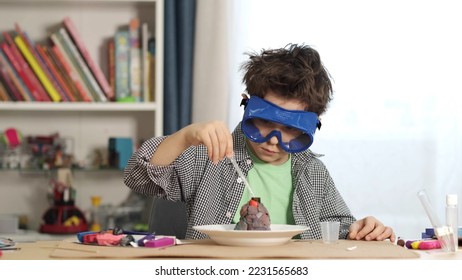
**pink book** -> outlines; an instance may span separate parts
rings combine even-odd
[[[28,76],[22,68],[19,63],[12,51],[9,45],[5,42],[4,42],[0,44],[0,47],[4,52],[11,64],[18,74],[21,79],[32,95],[34,101],[40,101],[41,97],[39,93],[36,89],[33,84],[30,80]]]
[[[65,17],[63,22],[65,27],[69,33],[71,37],[85,61],[88,66],[95,77],[95,78],[105,94],[109,100],[113,101],[115,98],[114,93],[108,82],[106,78],[103,74],[99,66],[94,62],[89,53],[84,43],[73,22],[70,17]]]
[[[21,67],[40,96],[40,98],[36,98],[36,101],[51,101],[50,96],[49,98],[48,94],[42,86],[38,79],[20,52],[9,33],[5,32],[2,33],[2,34],[9,45],[11,49],[12,52],[16,58]]]

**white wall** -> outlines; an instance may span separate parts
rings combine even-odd
[[[332,76],[334,85],[334,99],[326,114],[322,116],[323,128],[317,132],[312,150],[325,155],[324,160],[339,190],[357,218],[372,215],[394,228],[397,235],[406,238],[419,238],[423,230],[431,225],[417,196],[419,190],[426,189],[440,220],[444,221],[445,194],[455,193],[462,197],[462,90],[460,82],[462,75],[462,41],[459,35],[462,22],[456,1],[446,0],[405,1],[329,0],[324,1],[304,0],[250,0],[246,1],[233,1],[228,11],[230,17],[217,19],[225,22],[230,34],[210,34],[206,41],[228,40],[229,61],[223,69],[211,68],[207,60],[202,60],[197,70],[206,69],[209,80],[231,79],[231,83],[226,83],[217,91],[203,86],[201,94],[195,93],[195,101],[207,108],[210,94],[222,102],[212,104],[215,109],[227,105],[229,114],[223,118],[223,110],[215,114],[213,110],[196,110],[194,120],[226,120],[232,130],[242,118],[243,109],[238,106],[243,88],[241,81],[242,73],[234,74],[246,57],[242,53],[283,47],[289,43],[304,43],[312,46],[320,52],[322,60]],[[197,40],[196,48],[212,47]],[[223,46],[222,41],[213,47]]]
[[[248,16],[247,44],[237,51],[241,53],[251,50],[259,51],[263,48],[278,48],[290,43],[306,43],[318,50],[334,81],[334,100],[326,114],[322,117],[323,127],[317,134],[311,150],[326,155],[323,159],[342,194],[353,212],[359,218],[372,214],[394,228],[397,235],[407,238],[418,238],[423,230],[431,225],[416,195],[419,189],[426,189],[440,219],[444,220],[445,194],[456,193],[462,198],[462,88],[460,82],[462,75],[462,41],[459,36],[462,19],[459,14],[456,1],[377,1],[355,0],[350,1],[332,0],[321,1],[301,0],[249,0],[248,5]],[[235,104],[230,104],[230,127],[234,127],[243,115]]]

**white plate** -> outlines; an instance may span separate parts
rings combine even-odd
[[[225,225],[212,225],[194,226],[193,229],[208,235],[212,240],[221,245],[238,246],[272,246],[285,244],[294,236],[304,231],[309,229],[308,227],[295,225],[271,224],[271,230],[265,231],[267,230],[234,230],[235,224],[227,224]]]

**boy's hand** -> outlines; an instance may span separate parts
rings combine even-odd
[[[373,217],[367,217],[357,221],[350,225],[349,230],[348,238],[355,240],[364,240],[369,241],[374,240],[381,241],[389,238],[391,242],[395,242],[395,235],[391,227],[385,226],[379,221]]]
[[[220,121],[211,121],[213,122],[198,123],[192,124],[184,128],[183,131],[185,138],[186,142],[190,145],[196,146],[202,144],[206,146],[208,151],[208,156],[211,161],[217,163],[225,157],[229,157],[233,155],[233,142],[231,134],[228,129],[225,123]]]

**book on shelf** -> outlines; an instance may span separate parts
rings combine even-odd
[[[9,77],[9,78],[14,84],[16,88],[21,94],[23,100],[28,101],[34,100],[31,93],[22,80],[17,70],[16,63],[10,59],[11,53],[6,42],[2,42],[0,45],[0,61],[5,69],[4,69]]]
[[[0,78],[0,101],[11,101],[11,100],[8,93],[1,80]]]
[[[142,89],[142,64],[140,36],[140,21],[136,18],[132,18],[129,23],[129,86],[130,92],[135,102],[142,102],[142,97],[141,93]]]
[[[14,83],[11,75],[7,70],[7,69],[6,65],[2,59],[0,59],[0,73],[1,79],[6,89],[9,94],[11,100],[14,101],[22,101],[24,100],[22,96]]]
[[[148,58],[149,64],[147,76],[148,78],[148,89],[149,101],[154,102],[155,100],[155,79],[156,61],[155,42],[155,38],[150,37],[148,41]]]
[[[21,53],[13,39],[8,32],[2,32],[3,36],[6,42],[9,46],[13,54],[26,76],[29,81],[32,85],[36,91],[31,91],[35,97],[36,101],[51,101],[51,100],[48,94],[45,90],[35,74]]]
[[[4,53],[13,68],[26,87],[28,92],[31,97],[31,101],[40,101],[41,99],[40,95],[24,70],[21,66],[18,60],[14,54],[11,48],[8,44],[7,42],[3,42],[1,43],[0,44],[0,48]]]
[[[53,46],[59,49],[59,53],[61,54],[58,56],[64,60],[61,62],[71,69],[71,73],[72,78],[78,81],[79,87],[82,87],[84,91],[86,96],[92,101],[97,101],[97,100],[85,81],[84,81],[83,77],[79,71],[78,66],[75,61],[72,57],[67,47],[63,41],[62,35],[58,32],[50,34],[50,39],[52,42]]]
[[[68,72],[74,80],[83,90],[81,94],[86,96],[85,100],[89,99],[91,101],[97,101],[91,91],[88,87],[79,71],[75,62],[70,55],[69,51],[63,42],[61,37],[59,33],[53,33],[50,37],[54,47],[60,51],[55,53],[59,59],[61,59],[62,64],[69,68],[71,71]]]
[[[84,101],[83,100],[79,92],[79,91],[73,82],[72,78],[69,76],[66,70],[62,65],[59,60],[53,52],[50,46],[43,45],[41,48],[44,53],[46,57],[48,57],[49,61],[53,66],[56,70],[60,76],[63,83],[64,83],[63,87],[67,88],[67,89],[70,93],[70,94],[69,98],[74,102]]]
[[[106,77],[90,55],[86,46],[74,23],[70,17],[65,17],[59,26],[51,34],[46,36],[48,41],[35,44],[27,33],[20,28],[19,24],[15,23],[14,31],[3,32],[4,41],[0,41],[0,50],[2,54],[2,74],[1,81],[5,93],[1,96],[2,100],[6,99],[32,101],[76,102],[80,101],[89,102],[95,101],[100,102],[112,101],[123,102],[154,102],[155,74],[155,55],[154,40],[149,32],[147,23],[140,24],[139,18],[133,18],[121,29],[116,30],[113,37],[107,44],[108,68],[108,76]]]
[[[27,46],[25,42],[21,36],[17,35],[14,39],[19,49],[22,53],[35,73],[42,84],[49,94],[52,101],[58,102],[62,99],[59,94],[51,82],[42,69],[37,60],[31,52]]]
[[[12,86],[14,86],[16,90],[20,95],[19,99],[16,101],[31,101],[33,100],[29,91],[12,66],[8,60],[6,55],[4,54],[2,50],[0,50],[0,62],[4,68],[7,76],[12,83]]]
[[[50,48],[52,53],[59,62],[60,64],[72,81],[72,82],[77,90],[81,100],[85,102],[92,102],[93,100],[86,89],[85,89],[80,80],[80,78],[76,71],[72,68],[70,63],[63,52],[61,50],[57,45],[54,45]],[[56,37],[54,40],[59,43],[59,42]],[[53,39],[54,35],[54,33],[51,38]]]
[[[114,37],[115,53],[115,82],[116,86],[115,88],[116,94],[115,92],[117,102],[134,102],[134,98],[130,93],[130,87],[129,80],[130,82],[129,71],[129,57],[130,53],[129,38],[129,32],[125,30],[117,30]]]
[[[108,57],[108,78],[110,86],[114,89],[116,88],[115,75],[115,48],[114,39],[110,39],[107,43]]]
[[[41,48],[39,51],[39,44],[36,44],[35,47],[37,54],[38,58],[42,61],[43,68],[49,73],[48,75],[54,86],[60,95],[62,103],[63,102],[67,102],[71,101],[70,97],[68,95],[65,90],[62,86],[59,80],[59,76],[55,75],[58,74],[54,72],[51,64],[48,63],[47,57],[44,57],[44,53],[43,53]]]
[[[52,101],[57,102],[61,101],[62,91],[60,93],[56,83],[45,65],[39,55],[35,49],[35,44],[27,34],[25,31],[23,31],[18,23],[15,23],[15,29],[17,33],[15,40],[16,44],[16,38],[20,38],[25,47],[24,50],[28,52],[33,59],[34,63],[36,63],[38,67],[37,68],[41,73],[40,75],[36,73],[39,77],[39,79],[42,83]],[[31,62],[28,60],[29,64]],[[22,51],[20,47],[21,52]]]
[[[69,56],[73,62],[78,72],[81,76],[88,89],[90,90],[94,97],[95,101],[99,101],[104,102],[108,101],[106,96],[101,89],[99,85],[78,51],[67,32],[64,28],[59,28],[59,35],[62,41],[63,45],[68,53]]]
[[[141,71],[142,78],[141,76],[142,82],[142,91],[143,98],[142,98],[144,102],[149,102],[151,101],[149,95],[149,61],[150,59],[148,49],[148,42],[150,34],[149,35],[148,27],[147,23],[143,23],[141,26],[141,65],[142,73]]]
[[[65,27],[76,46],[95,78],[108,100],[112,101],[116,99],[115,98],[113,90],[101,70],[98,64],[96,64],[90,55],[88,50],[74,23],[70,17],[64,17],[63,23]]]
[[[49,70],[52,74],[59,86],[63,92],[62,101],[73,102],[77,101],[74,96],[70,89],[64,80],[62,73],[58,70],[56,66],[52,61],[45,49],[45,46],[39,45],[41,44],[36,44],[36,49],[37,51],[44,61]]]
[[[8,84],[10,81],[5,80],[6,76],[6,73],[2,64],[0,64],[0,83],[4,92],[4,94],[6,94],[8,102],[9,101],[15,101],[16,99],[16,98],[10,90],[9,91]]]
[[[155,46],[156,42],[150,31],[149,31],[146,23],[143,23],[141,30],[142,43],[143,61],[143,67],[142,71],[143,79],[143,102],[155,102],[155,65],[156,57]]]

